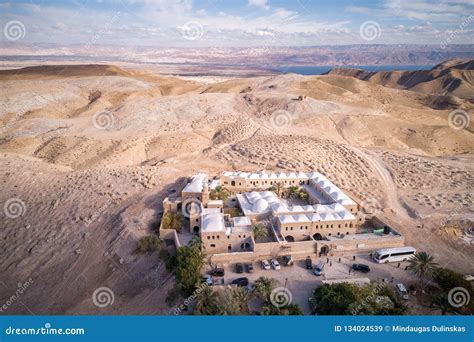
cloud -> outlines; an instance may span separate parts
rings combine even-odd
[[[267,5],[267,0],[248,0],[248,5],[251,6],[258,7],[262,8],[266,10],[270,9],[270,6]]]

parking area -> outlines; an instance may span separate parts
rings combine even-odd
[[[397,267],[399,263],[379,264],[373,262],[368,254],[358,254],[355,259],[353,255],[315,258],[312,258],[313,270],[307,270],[305,266],[305,260],[296,260],[293,266],[285,266],[280,262],[281,270],[272,269],[268,270],[264,270],[260,261],[253,263],[254,269],[253,273],[248,273],[245,268],[243,273],[237,273],[235,264],[231,264],[223,267],[225,271],[224,283],[228,285],[234,280],[241,277],[247,277],[251,283],[263,276],[276,279],[279,286],[286,286],[290,291],[292,295],[292,302],[298,304],[305,314],[312,314],[308,301],[315,288],[321,285],[323,280],[368,278],[372,281],[385,281],[390,286],[394,288],[397,283],[403,283],[407,286],[417,280],[410,271],[404,270],[408,263],[404,262],[400,263],[400,267]],[[356,271],[349,271],[353,263],[359,263],[368,265],[371,269],[369,273],[364,273]],[[324,271],[321,276],[314,275],[314,268],[321,261],[325,263]]]

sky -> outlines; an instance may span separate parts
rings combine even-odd
[[[441,45],[474,43],[474,0],[364,0],[360,1],[278,0],[78,0],[67,1],[45,0],[4,1],[0,0],[0,23],[2,27],[1,43],[52,43],[59,46],[67,46],[71,44],[171,47],[230,47],[342,45],[349,44],[424,44]]]

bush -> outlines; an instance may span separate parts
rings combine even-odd
[[[137,247],[137,251],[141,253],[153,252],[159,250],[160,248],[161,243],[159,239],[156,235],[148,235],[150,236],[145,236],[140,238],[138,241]]]
[[[163,216],[161,223],[163,229],[173,229],[179,232],[181,231],[182,221],[182,217],[179,213],[165,212]]]

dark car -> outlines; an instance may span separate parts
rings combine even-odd
[[[246,277],[240,277],[242,278],[238,278],[234,280],[233,280],[231,284],[243,287],[249,285],[249,279]]]
[[[254,272],[254,268],[252,264],[250,263],[251,264],[246,264],[246,269],[248,273],[252,273]]]
[[[305,265],[306,269],[311,270],[312,268],[312,261],[310,257],[307,257],[305,261]]]
[[[239,273],[243,273],[244,271],[244,269],[243,264],[239,263],[237,263],[236,266],[236,272]]]
[[[357,271],[359,271],[363,273],[367,273],[370,272],[370,267],[368,265],[362,264],[353,264],[352,266],[352,270]]]
[[[287,256],[283,256],[283,262],[285,266],[293,266],[294,262],[292,256],[290,255],[285,255]]]
[[[223,268],[215,268],[211,270],[210,275],[216,277],[223,277],[225,274],[225,272]]]

